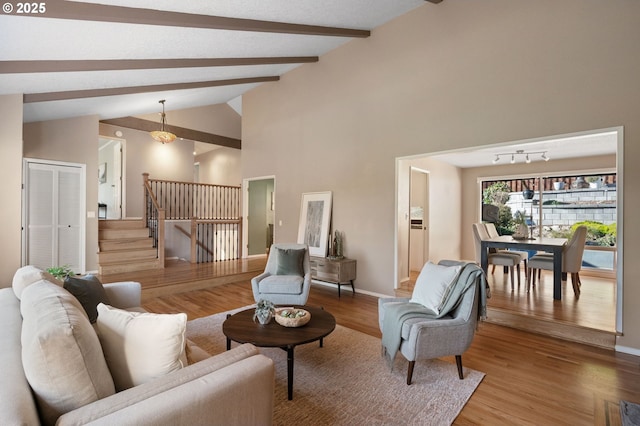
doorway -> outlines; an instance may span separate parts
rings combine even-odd
[[[67,163],[32,159],[25,159],[23,167],[23,246],[22,261],[23,265],[31,264],[43,269],[66,265],[76,273],[85,273],[86,197],[86,166],[82,164]]]
[[[99,142],[98,162],[99,166],[98,189],[98,207],[99,219],[121,219],[125,216],[124,199],[124,156],[125,140],[119,139],[100,137]]]
[[[245,197],[243,201],[243,227],[246,231],[243,236],[243,243],[246,248],[245,253],[249,256],[263,255],[267,253],[274,239],[275,193],[275,177],[263,177],[254,179],[245,179],[243,183]]]
[[[617,127],[563,135],[504,143],[488,146],[397,159],[397,244],[396,248],[397,288],[403,277],[401,267],[407,264],[405,248],[407,243],[402,240],[404,225],[406,202],[403,198],[408,179],[408,161],[430,161],[424,168],[430,170],[431,198],[445,201],[431,204],[432,223],[438,226],[431,229],[431,236],[437,244],[431,246],[431,256],[437,259],[450,258],[473,259],[473,236],[468,230],[473,223],[481,219],[481,209],[477,201],[481,193],[481,186],[476,180],[480,177],[490,180],[496,176],[534,174],[549,176],[559,175],[616,172],[617,176],[617,229],[618,239],[623,233],[623,218],[621,206],[624,189],[620,178],[623,174],[623,128]],[[610,286],[615,306],[611,314],[615,319],[615,332],[622,332],[623,268],[623,245],[618,245],[615,269],[615,281]],[[530,164],[525,161],[512,163],[495,161],[496,153],[515,152],[519,149],[530,151],[546,151],[551,160],[547,162],[542,156],[534,160]],[[434,235],[451,216],[460,225],[451,229],[457,233],[448,238]],[[537,308],[532,310],[531,299],[523,301],[522,306],[528,309],[532,317],[538,317]],[[584,291],[580,303],[575,303],[575,309],[589,311]],[[438,190],[441,182],[449,185],[441,198],[434,191]],[[440,256],[433,251],[449,249],[454,257]],[[447,176],[443,172],[448,168],[453,168],[456,172]],[[569,307],[568,302],[562,305]]]
[[[429,204],[429,172],[415,167],[411,167],[410,181],[409,208],[410,215],[409,230],[409,267],[410,275],[420,271],[429,258],[429,229],[428,224],[429,216],[428,212]]]

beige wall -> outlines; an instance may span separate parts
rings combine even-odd
[[[480,2],[449,0],[437,5],[429,3],[373,31],[370,38],[353,41],[323,56],[319,62],[302,66],[285,75],[279,82],[261,85],[243,97],[243,178],[274,175],[277,181],[276,222],[284,221],[276,234],[279,241],[296,240],[301,192],[334,191],[333,225],[346,233],[346,254],[358,260],[357,288],[388,294],[393,291],[394,276],[395,158],[399,157],[620,126],[624,126],[625,190],[623,203],[625,216],[640,209],[639,168],[631,166],[640,156],[640,85],[637,77],[640,3],[626,0],[567,0],[563,1],[487,0]],[[634,285],[640,265],[632,260],[640,241],[640,228],[628,226],[624,229],[624,333],[618,345],[640,351],[640,311],[634,308],[640,301],[640,286]]]
[[[0,198],[2,202],[2,208],[0,208],[0,239],[2,243],[0,247],[0,287],[7,287],[11,286],[13,276],[17,268],[21,267],[21,199],[22,167],[22,144],[23,136],[22,123],[23,119],[22,108],[22,95],[0,95],[0,116],[2,120],[3,133],[0,145],[0,156],[3,160],[3,164],[0,168]]]
[[[409,209],[410,171],[412,166],[428,172],[429,178],[428,218],[427,222],[429,241],[429,260],[436,263],[444,259],[460,259],[460,253],[462,205],[462,190],[461,169],[426,156],[421,158],[404,159],[398,160],[398,212],[397,216],[398,224],[398,282],[408,279],[409,241]]]
[[[199,182],[206,183],[221,185],[240,186],[242,182],[241,169],[241,151],[233,148],[222,147],[200,155],[195,158],[195,161],[199,163]]]
[[[167,109],[166,114],[167,124],[238,139],[241,139],[241,125],[242,117],[235,110],[225,103],[195,108],[191,108],[180,110],[169,110],[170,105],[168,100],[166,105]],[[137,116],[140,118],[153,121],[161,121],[158,113]],[[159,104],[159,111],[162,109]]]
[[[86,270],[91,271],[97,270],[98,232],[97,221],[98,185],[97,181],[98,159],[98,120],[96,115],[76,118],[24,124],[24,157],[30,158],[86,164],[86,212],[93,212],[93,217],[86,217],[86,240],[85,244],[86,258]]]
[[[143,173],[149,173],[151,179],[175,180],[189,182],[193,181],[193,142],[179,139],[169,144],[162,144],[151,139],[148,132],[141,131],[103,124],[99,124],[99,131],[101,136],[112,137],[119,129],[122,133],[121,138],[125,140],[125,180],[126,184],[125,193],[126,201],[124,214],[125,218],[141,218],[143,214]]]
[[[129,218],[142,218],[142,173],[149,173],[150,178],[193,182],[194,161],[199,161],[201,182],[229,185],[239,185],[241,180],[239,167],[240,153],[237,149],[223,148],[216,149],[214,154],[205,154],[194,160],[194,141],[176,139],[173,143],[163,145],[152,140],[147,132],[110,125],[100,124],[100,136],[113,137],[118,130],[123,134],[120,138],[124,139],[126,156],[125,163],[126,193],[125,216]],[[167,111],[167,123],[177,126],[234,138],[241,138],[241,118],[228,104],[219,104],[205,107],[171,111]],[[149,120],[159,121],[158,113],[138,117]]]

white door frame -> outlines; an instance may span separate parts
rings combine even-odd
[[[119,189],[116,189],[116,196],[113,198],[119,198],[119,200],[115,200],[119,205],[120,214],[119,219],[126,219],[126,139],[100,135],[98,139],[101,139],[120,143],[119,164]],[[118,164],[117,160],[113,166],[115,168]],[[103,148],[99,148],[99,150]]]
[[[80,270],[75,272],[82,273],[86,273],[86,174],[86,164],[75,163],[29,158],[23,158],[23,168],[22,189],[23,193],[22,200],[22,255],[21,264],[25,266],[28,256],[28,212],[29,214],[28,198],[26,193],[28,185],[29,164],[39,164],[47,166],[66,167],[71,167],[80,169],[79,210],[79,236],[79,247],[78,247]]]
[[[276,179],[274,174],[265,176],[243,179],[242,186],[242,226],[243,230],[242,235],[242,258],[265,256],[263,255],[258,255],[248,256],[248,233],[249,225],[248,220],[249,198],[249,184],[251,181],[268,180],[273,180],[274,186],[274,199],[276,192]],[[274,223],[274,241],[275,239],[276,227]],[[274,208],[274,217],[275,215],[275,206]]]
[[[425,181],[425,191],[422,195],[424,203],[422,224],[423,238],[422,250],[423,254],[422,264],[426,263],[429,258],[429,171],[424,169],[413,166],[410,167],[409,186],[409,209],[411,206],[411,202],[413,191],[413,173],[416,172],[422,174]],[[408,268],[409,274],[411,270],[411,219],[408,223],[409,229],[408,234],[409,236],[408,241],[409,245],[408,250],[409,255],[408,260],[409,264]]]

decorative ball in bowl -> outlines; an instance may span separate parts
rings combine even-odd
[[[275,319],[277,323],[285,327],[298,327],[302,326],[306,324],[310,321],[311,315],[308,311],[302,309],[287,307],[282,308],[277,308],[276,310]]]

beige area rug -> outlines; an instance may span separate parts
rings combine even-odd
[[[484,377],[484,373],[464,368],[465,380],[459,380],[455,364],[439,360],[416,362],[412,385],[406,386],[407,361],[399,354],[396,358],[392,372],[382,357],[380,339],[338,325],[334,331],[324,339],[324,347],[320,348],[318,342],[297,346],[295,352],[293,401],[287,400],[286,352],[276,348],[260,348],[261,352],[274,360],[276,371],[274,425],[409,425],[451,425]],[[188,322],[186,336],[212,355],[226,350],[226,339],[222,332],[222,323],[226,317],[226,312]]]

